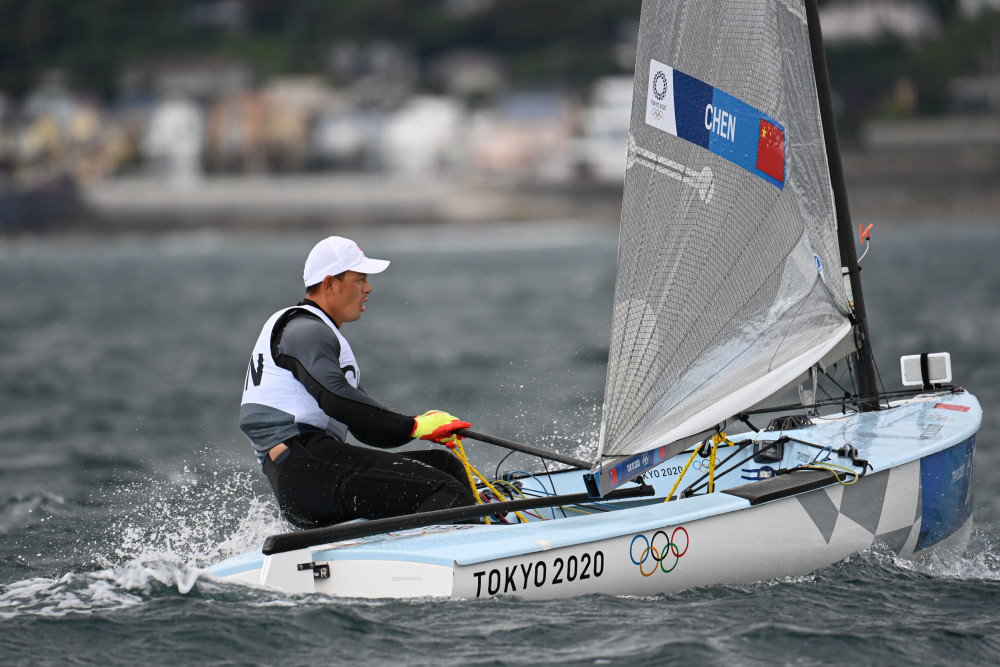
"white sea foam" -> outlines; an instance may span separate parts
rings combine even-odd
[[[128,514],[128,519],[115,525],[120,532],[106,553],[96,553],[98,563],[109,566],[138,561],[157,561],[203,567],[259,546],[267,535],[286,529],[270,499],[260,498],[252,488],[253,474],[248,471],[221,472],[185,466],[178,473],[146,490],[148,502]]]
[[[933,552],[929,555],[914,561],[897,558],[893,560],[899,568],[934,577],[965,580],[985,580],[1000,581],[1000,536],[985,529],[974,528],[968,543],[963,550],[958,550],[945,548]]]
[[[192,590],[202,573],[199,569],[171,563],[135,561],[124,565],[94,572],[66,574],[58,578],[34,578],[6,585],[0,595],[0,618],[10,618],[17,615],[30,614],[45,616],[61,616],[71,613],[90,613],[98,611],[120,609],[139,605],[160,590],[175,589],[179,594],[186,595]]]

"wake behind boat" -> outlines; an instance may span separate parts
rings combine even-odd
[[[480,495],[510,498],[504,502],[274,535],[257,551],[219,563],[209,570],[217,577],[287,590],[357,597],[486,597],[501,594],[546,598],[594,593],[648,595],[719,583],[752,581],[807,573],[877,544],[908,559],[963,545],[971,529],[973,453],[983,411],[972,394],[953,386],[947,354],[918,354],[902,361],[903,383],[918,388],[888,393],[880,389],[870,343],[852,222],[848,213],[815,0],[747,0],[725,3],[645,0],[640,25],[613,319],[599,450],[592,465],[552,454],[550,458],[586,468],[549,474],[508,473]],[[798,387],[798,403],[775,405]]]

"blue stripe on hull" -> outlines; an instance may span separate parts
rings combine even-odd
[[[966,440],[948,449],[921,459],[921,529],[915,551],[919,552],[948,538],[964,525],[971,515],[973,510],[971,481],[972,481],[975,434]]]

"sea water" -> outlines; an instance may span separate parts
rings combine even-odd
[[[6,664],[409,664],[420,665],[637,664],[894,664],[993,663],[1000,654],[1000,456],[997,452],[1000,318],[1000,231],[988,224],[909,227],[879,224],[862,271],[880,374],[887,389],[899,388],[899,355],[950,350],[956,382],[977,394],[986,412],[975,459],[975,528],[966,554],[914,564],[873,549],[806,576],[648,597],[592,596],[536,603],[509,597],[484,601],[361,601],[282,593],[215,581],[200,568],[259,546],[266,535],[286,530],[236,419],[250,348],[268,314],[301,298],[301,265],[308,250],[325,232],[352,235],[371,256],[392,260],[389,270],[372,278],[374,291],[362,320],[343,329],[359,356],[365,388],[385,404],[407,413],[443,408],[469,420],[481,431],[586,458],[594,452],[604,378],[616,256],[614,227],[554,223],[485,226],[468,229],[438,226],[261,235],[198,233],[112,238],[49,237],[0,240],[0,659]],[[506,452],[470,443],[472,461],[492,473]],[[538,463],[515,453],[502,467],[538,469]]]

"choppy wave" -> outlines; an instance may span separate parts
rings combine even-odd
[[[168,563],[145,563],[137,561],[121,567],[88,573],[69,573],[57,579],[45,578],[34,578],[4,586],[0,599],[0,618],[9,618],[19,614],[34,614],[46,616],[59,616],[75,612],[94,612],[135,606],[170,589],[182,594],[190,593],[199,575],[199,570]]]
[[[258,547],[265,535],[285,529],[269,498],[254,494],[248,474],[187,469],[146,488],[147,505],[104,537],[101,569],[52,577],[34,577],[0,587],[0,618],[20,629],[44,621],[78,632],[100,632],[109,618],[122,639],[141,633],[149,621],[158,629],[154,644],[136,649],[136,655],[153,655],[175,642],[223,660],[229,654],[278,661],[292,645],[304,662],[384,662],[387,656],[408,656],[407,664],[617,664],[628,661],[758,665],[899,662],[920,663],[930,655],[942,658],[957,650],[966,659],[987,660],[999,629],[992,608],[1000,591],[1000,535],[987,529],[975,530],[964,555],[943,554],[914,563],[875,547],[811,574],[740,585],[723,585],[648,598],[592,596],[564,600],[528,601],[518,599],[367,601],[337,599],[321,595],[292,595],[214,579],[202,568],[226,557]],[[58,499],[41,497],[19,501],[37,508],[61,505]],[[211,635],[226,636],[225,644],[191,633],[206,623]],[[329,653],[331,646],[351,646],[350,654]],[[624,627],[608,623],[609,618],[627,619]],[[122,490],[122,503],[134,497]]]
[[[185,664],[189,663],[490,665],[670,663],[721,664],[992,664],[1000,653],[1000,530],[997,434],[1000,412],[987,409],[976,459],[976,528],[966,554],[909,562],[874,549],[808,575],[648,598],[585,597],[562,600],[363,601],[292,595],[211,579],[200,568],[259,546],[266,535],[286,530],[234,418],[246,350],[266,314],[290,302],[287,275],[317,238],[313,231],[300,237],[120,240],[111,244],[32,241],[0,250],[7,311],[21,315],[6,322],[0,395],[6,408],[0,426],[0,656],[7,663]],[[371,311],[351,331],[369,352],[366,383],[385,404],[401,408],[453,406],[479,430],[589,460],[596,445],[614,279],[614,234],[521,226],[483,235],[471,230],[366,230],[362,243],[395,263],[378,281]],[[866,261],[866,285],[877,357],[885,363],[916,350],[952,348],[955,379],[977,393],[984,407],[998,404],[994,309],[983,308],[1000,289],[1000,274],[991,258],[997,235],[964,237],[947,224],[935,233],[900,227]],[[429,250],[450,252],[446,270],[427,271]],[[538,459],[515,455],[503,465],[538,471]],[[498,461],[506,454],[483,446],[474,455]],[[447,306],[448,319],[429,306],[428,294]],[[933,248],[937,270],[927,272],[926,248]],[[71,284],[74,298],[50,308]]]
[[[65,499],[53,493],[45,492],[36,493],[0,498],[0,534],[10,533],[15,526],[29,528],[42,524],[66,506]]]
[[[251,473],[239,470],[228,475],[217,470],[204,471],[186,466],[179,475],[151,484],[122,484],[105,501],[122,511],[104,534],[82,537],[75,546],[79,554],[89,553],[91,562],[104,569],[90,572],[70,572],[58,577],[35,577],[2,586],[0,597],[0,618],[21,614],[61,615],[73,612],[96,612],[130,607],[171,594],[188,595],[196,586],[215,590],[203,568],[228,557],[260,547],[266,535],[286,530],[270,499],[258,497],[253,490]],[[37,522],[44,522],[49,508],[66,506],[65,500],[50,493],[0,500],[0,524],[25,525],[26,516]],[[140,495],[144,502],[135,502]]]

